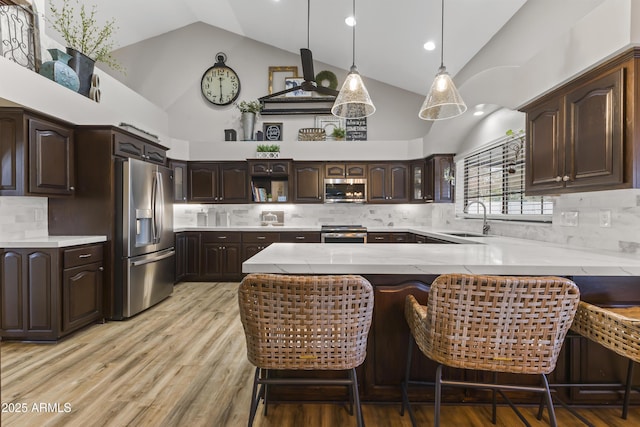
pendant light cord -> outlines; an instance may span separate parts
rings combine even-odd
[[[444,0],[442,0],[441,5],[441,64],[440,68],[444,67],[443,57],[444,47]]]
[[[352,58],[353,62],[352,63],[352,67],[355,67],[355,52],[356,36],[356,32],[355,28],[357,24],[356,15],[356,5],[355,7],[356,2],[357,1],[353,0],[353,14],[354,24],[352,28]]]
[[[308,0],[307,15],[307,49],[310,49],[310,0]]]

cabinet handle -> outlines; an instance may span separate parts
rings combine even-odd
[[[93,255],[91,254],[83,254],[79,255],[79,258],[89,258]]]
[[[384,237],[374,237],[374,240],[384,240]]]
[[[296,236],[295,238],[298,240],[303,240],[306,238],[303,236]]]
[[[567,175],[563,176],[562,180],[565,182],[569,181],[570,179],[571,178]]]
[[[260,240],[265,240],[266,238],[266,236],[257,236],[257,239]]]
[[[226,236],[218,236],[219,239],[225,239],[228,237]]]
[[[563,179],[559,176],[558,175],[555,179],[555,182],[561,182],[562,180]]]

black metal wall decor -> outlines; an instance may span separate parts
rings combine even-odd
[[[41,64],[40,51],[40,43],[37,13],[34,5],[30,4],[26,1],[0,0],[0,55],[20,65],[33,71],[38,72]]]

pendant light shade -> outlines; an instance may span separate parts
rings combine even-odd
[[[427,120],[441,120],[455,117],[464,113],[467,108],[450,76],[447,72],[443,62],[444,40],[444,0],[442,0],[441,55],[441,65],[433,83],[422,105],[418,115],[420,119]]]
[[[428,94],[423,103],[419,113],[419,118],[426,120],[440,120],[455,117],[464,113],[467,108],[445,67],[442,66],[437,74]]]
[[[355,64],[355,24],[352,28],[353,33],[353,42],[352,46],[353,52],[353,62],[350,71],[345,80],[331,110],[332,115],[343,118],[362,118],[373,114],[376,109],[372,101]],[[353,16],[355,20],[355,0],[353,0]]]
[[[347,118],[360,118],[368,116],[374,113],[376,109],[370,98],[369,94],[355,65],[353,65],[343,84],[331,110],[332,114],[338,117]]]

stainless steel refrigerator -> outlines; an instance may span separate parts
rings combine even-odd
[[[160,302],[172,293],[175,274],[175,258],[173,223],[173,194],[172,172],[169,168],[133,159],[116,159],[116,251],[114,294],[114,319],[128,318]]]

